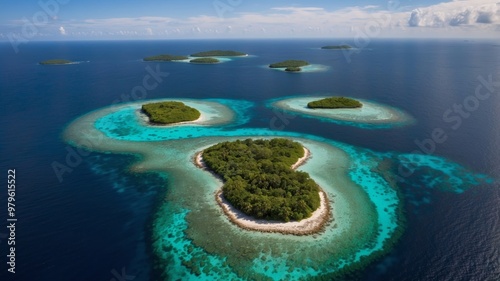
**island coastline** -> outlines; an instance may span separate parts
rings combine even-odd
[[[145,125],[155,127],[170,127],[182,125],[203,125],[202,123],[208,120],[207,119],[204,114],[201,110],[197,110],[200,112],[200,116],[198,119],[190,121],[186,121],[169,124],[163,124],[151,122],[149,116],[146,115],[141,109],[141,108],[136,109],[136,113],[141,121],[143,121]]]
[[[215,192],[215,199],[228,219],[235,225],[243,229],[251,231],[256,231],[268,233],[278,233],[288,235],[293,235],[300,236],[316,234],[324,230],[325,226],[331,219],[331,210],[326,192],[320,188],[319,194],[321,203],[319,207],[314,211],[310,217],[297,221],[284,222],[260,219],[256,219],[243,213],[231,205],[224,197],[222,193],[222,187]],[[195,154],[193,163],[196,167],[210,172],[218,181],[223,182],[222,178],[209,169],[203,161],[202,152],[204,151],[200,151]],[[311,152],[304,146],[304,156],[298,159],[296,163],[290,167],[294,170],[303,165],[311,158]]]

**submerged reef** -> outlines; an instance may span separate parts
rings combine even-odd
[[[449,179],[456,179],[453,190],[442,189],[455,192],[489,181],[489,176],[476,174],[453,162],[436,156],[376,152],[316,136],[284,131],[273,131],[266,128],[244,128],[250,117],[252,103],[238,100],[203,100],[175,99],[201,112],[205,120],[192,124],[184,124],[165,127],[152,126],[139,117],[141,103],[115,105],[88,113],[69,124],[64,133],[64,139],[73,146],[109,153],[141,155],[129,169],[134,173],[155,172],[168,175],[168,184],[162,193],[162,199],[153,216],[151,227],[151,247],[155,263],[153,268],[161,280],[248,280],[330,280],[334,278],[348,278],[391,250],[404,229],[403,202],[398,185],[396,167],[400,165],[411,165],[413,169],[432,176],[435,188],[440,189]],[[196,166],[195,159],[197,153],[218,143],[249,139],[270,139],[276,137],[285,138],[301,144],[309,150],[311,157],[298,170],[308,173],[326,194],[332,215],[322,231],[312,235],[300,236],[249,231],[236,226],[228,219],[214,198],[223,183],[211,173]]]
[[[314,105],[321,101],[329,101],[328,97],[320,96],[297,96],[295,97],[288,97],[271,100],[267,103],[268,107],[280,109],[290,114],[299,115],[303,117],[314,118],[323,121],[366,128],[388,128],[409,125],[414,122],[413,117],[401,110],[385,105],[371,101],[359,99],[353,100],[349,98],[345,98],[349,105],[353,104],[352,108],[322,108],[318,106],[312,108],[308,105]]]
[[[43,65],[62,65],[69,64],[73,64],[75,63],[69,60],[63,59],[50,59],[52,60],[48,60],[42,61],[38,64]]]

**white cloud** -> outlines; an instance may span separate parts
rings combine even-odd
[[[272,8],[272,10],[281,11],[300,12],[300,13],[307,12],[321,12],[325,11],[324,8],[314,7],[274,7],[276,8]]]
[[[87,19],[82,22],[82,24],[90,25],[103,26],[111,27],[112,26],[145,26],[158,25],[167,24],[175,20],[167,17],[137,17],[135,18],[117,18],[95,19]]]
[[[320,7],[276,7],[260,13],[241,11],[226,17],[203,15],[186,18],[154,17],[147,16],[131,18],[120,18],[88,19],[80,21],[59,21],[55,28],[59,27],[59,34],[75,36],[104,37],[108,36],[132,38],[136,37],[153,36],[157,38],[209,37],[215,34],[219,37],[288,37],[292,36],[301,37],[354,37],[364,33],[371,37],[428,36],[455,36],[480,34],[489,37],[498,37],[500,22],[500,3],[492,3],[492,0],[457,0],[414,9],[407,7],[355,6],[330,11]],[[66,29],[72,31],[67,34]]]
[[[435,5],[428,7],[413,10],[408,21],[408,25],[412,27],[436,27],[459,26],[471,26],[485,24],[500,24],[500,3],[492,3],[492,1],[474,0],[475,1],[467,0],[463,1],[456,1]]]

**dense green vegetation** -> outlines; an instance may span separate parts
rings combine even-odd
[[[208,51],[196,53],[191,55],[193,57],[214,57],[235,56],[244,56],[247,54],[240,52],[228,50],[210,50],[212,51]]]
[[[309,62],[302,60],[287,60],[282,62],[274,63],[269,65],[270,68],[279,68],[300,67],[309,65]]]
[[[285,70],[285,71],[290,72],[300,72],[302,69],[299,67],[287,67]]]
[[[213,64],[221,62],[217,59],[209,57],[204,57],[202,58],[198,58],[190,60],[190,63],[207,64]]]
[[[327,46],[320,47],[322,48],[320,49],[332,49],[336,50],[345,49],[349,49],[353,48],[349,45],[331,45]]]
[[[142,111],[150,118],[150,122],[157,124],[171,124],[180,122],[193,121],[199,118],[202,114],[197,110],[188,106],[181,102],[171,101],[166,102],[162,102],[152,103],[142,105]]]
[[[315,101],[309,102],[307,105],[308,108],[326,108],[330,109],[341,108],[358,108],[362,107],[362,104],[358,101],[350,98],[342,97],[329,97],[331,98],[327,98]]]
[[[187,56],[183,56],[166,54],[161,54],[163,55],[159,55],[147,57],[142,60],[147,61],[168,61],[185,60],[189,58]]]
[[[319,186],[304,172],[292,170],[291,167],[304,153],[303,147],[298,143],[287,139],[276,138],[271,140],[255,140],[249,139],[242,141],[226,142],[220,143],[204,150],[203,155],[204,162],[213,171],[222,177],[225,182],[222,189],[224,197],[236,208],[248,215],[261,219],[285,221],[298,220],[309,217],[320,205]]]
[[[68,60],[62,59],[50,59],[52,60],[48,60],[40,62],[41,65],[53,65],[70,64],[74,62]]]

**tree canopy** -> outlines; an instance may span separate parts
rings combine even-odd
[[[218,59],[209,57],[201,57],[203,58],[198,58],[190,60],[190,63],[207,64],[213,64],[221,62]]]
[[[285,70],[285,71],[290,72],[300,72],[302,69],[299,67],[287,67]]]
[[[309,62],[302,60],[286,60],[281,62],[270,64],[269,67],[272,68],[283,68],[296,67],[300,67],[309,65]]]
[[[187,56],[183,56],[166,54],[162,54],[160,55],[152,56],[144,58],[143,60],[146,61],[168,61],[185,60],[189,58]]]
[[[350,98],[342,97],[331,97],[319,100],[310,102],[307,105],[308,108],[325,108],[329,109],[342,108],[358,108],[362,107],[362,103],[356,100]]]
[[[214,57],[233,56],[243,56],[247,55],[245,53],[229,50],[213,50],[209,51],[200,52],[190,55],[193,57]]]
[[[201,114],[198,110],[188,106],[181,102],[173,101],[169,101],[167,102],[163,102],[151,103],[142,105],[142,110],[149,118],[151,123],[158,124],[170,124],[189,121],[193,121],[199,118]]]
[[[349,49],[353,48],[349,45],[327,45],[329,46],[324,46],[320,48],[323,49],[332,49],[336,50],[345,49]]]
[[[203,152],[203,158],[208,168],[223,178],[224,182],[222,190],[224,197],[236,208],[246,214],[259,219],[286,221],[303,219],[308,217],[320,206],[319,187],[310,177],[308,173],[292,170],[291,167],[304,153],[303,147],[298,143],[284,138],[276,138],[269,140],[257,140],[247,139],[243,141],[223,142],[208,148]]]

